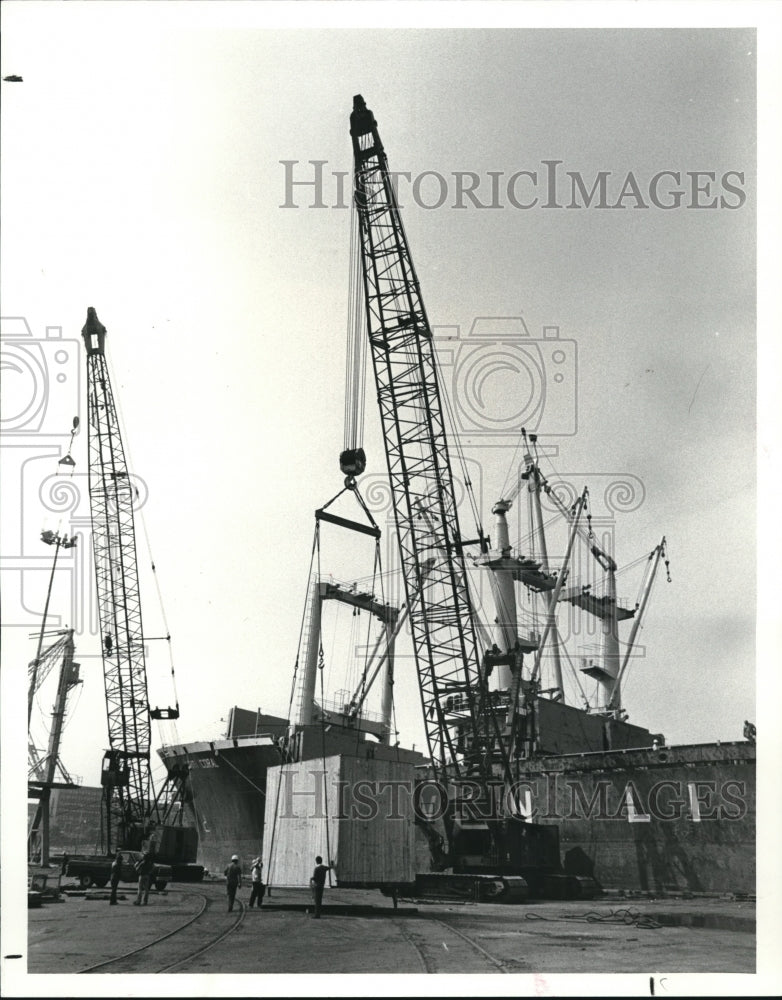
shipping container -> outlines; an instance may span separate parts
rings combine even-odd
[[[321,856],[324,864],[336,862],[326,885],[345,887],[372,887],[413,883],[415,877],[414,772],[412,764],[399,761],[340,755],[268,768],[267,777],[263,855],[265,879],[270,885],[307,887],[314,868],[316,856]]]

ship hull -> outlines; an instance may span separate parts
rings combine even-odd
[[[667,891],[755,893],[756,778],[754,744],[744,742],[668,747],[545,757],[526,762],[520,790],[534,822],[558,825],[562,863],[567,873],[593,877],[605,888],[663,892]]]
[[[558,826],[562,862],[566,873],[592,877],[604,888],[657,892],[755,893],[755,745],[743,742],[541,756],[521,763],[517,790],[523,816],[533,822]],[[261,854],[267,769],[280,762],[279,750],[268,737],[166,747],[160,754],[168,767],[188,761],[192,802],[187,806],[199,833],[199,862],[212,871],[221,872],[234,852],[244,860]],[[356,753],[355,741],[334,740],[327,753]],[[419,861],[427,855],[426,843],[416,844]],[[313,739],[308,756],[315,761],[319,756]]]
[[[255,739],[227,740],[165,747],[160,753],[168,770],[185,764],[188,768],[189,800],[185,807],[187,820],[197,828],[199,839],[198,860],[209,872],[221,874],[235,853],[244,861],[260,855],[262,842],[267,769],[280,763],[280,750],[267,736]]]

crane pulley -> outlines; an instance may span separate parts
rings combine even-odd
[[[350,243],[347,322],[347,346],[345,392],[344,445],[340,458],[340,467],[346,478],[345,485],[349,487],[366,468],[366,456],[362,446],[366,382],[366,340],[364,326],[363,293],[358,229],[355,212],[350,212]]]

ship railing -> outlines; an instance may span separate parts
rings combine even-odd
[[[339,715],[351,715],[353,707],[350,702],[324,699],[325,700],[317,702],[324,713],[333,713]],[[379,723],[383,721],[383,716],[379,713],[371,711],[362,706],[356,717],[358,719]]]
[[[587,593],[596,600],[600,601],[610,596],[607,590],[602,587],[597,581],[587,579],[584,583],[582,576],[577,577],[568,578],[568,589],[574,591],[578,589]],[[616,596],[616,607],[626,610],[634,610],[637,606],[636,602],[631,602],[625,597]]]

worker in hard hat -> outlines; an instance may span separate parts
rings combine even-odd
[[[242,872],[239,862],[239,856],[234,854],[229,864],[225,870],[226,885],[228,901],[228,912],[232,911],[236,895],[237,889],[241,886]]]
[[[262,880],[262,871],[263,865],[260,857],[256,857],[252,862],[251,873],[251,894],[249,902],[249,908],[253,908],[255,901],[260,909],[265,893],[265,886]]]

